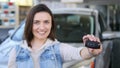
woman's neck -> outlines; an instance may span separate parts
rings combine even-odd
[[[34,39],[31,41],[32,49],[34,50],[38,49],[43,45],[44,45],[47,39]]]

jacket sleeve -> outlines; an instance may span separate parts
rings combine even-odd
[[[67,44],[62,43],[60,46],[60,53],[63,60],[63,62],[72,61],[77,61],[75,60],[80,61],[82,61],[83,60],[81,56],[80,55],[80,51],[81,51],[83,47],[79,47],[79,48],[71,46]]]

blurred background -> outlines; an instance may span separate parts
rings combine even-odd
[[[102,16],[105,21],[105,24],[109,25],[111,30],[114,31],[120,31],[120,18],[119,20],[120,14],[120,6],[119,4],[120,0],[0,0],[0,11],[1,9],[0,16],[1,14],[0,19],[0,27],[4,28],[4,26],[7,26],[12,27],[12,26],[9,26],[9,24],[15,24],[17,25],[15,26],[19,25],[22,20],[24,20],[27,14],[27,13],[32,6],[37,4],[39,3],[43,3],[47,5],[48,5],[49,8],[56,8],[71,7],[77,7],[92,8],[96,9],[100,12]],[[16,16],[18,17],[14,17],[13,19],[15,18],[15,20],[11,20],[9,21],[13,23],[2,23],[4,20],[5,22],[9,20],[6,18],[5,20],[5,18],[3,20],[2,15],[4,18],[6,14],[9,13],[9,15],[14,15],[15,12],[15,16]],[[7,4],[6,2],[11,2],[13,3],[13,7],[11,3]],[[11,13],[10,13],[7,11],[11,11]],[[10,8],[15,8],[13,9]],[[14,27],[15,27],[14,25],[13,28]]]

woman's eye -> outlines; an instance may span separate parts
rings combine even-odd
[[[39,22],[37,21],[32,22],[35,24],[39,24]]]
[[[48,21],[43,22],[47,24],[50,22]]]

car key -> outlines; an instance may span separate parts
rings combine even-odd
[[[86,47],[95,49],[99,49],[100,47],[100,43],[98,42],[87,40],[85,44]]]

